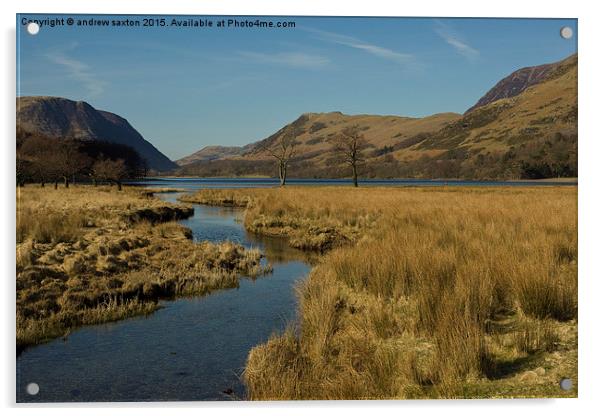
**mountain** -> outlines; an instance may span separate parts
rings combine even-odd
[[[113,113],[96,109],[84,101],[74,101],[59,97],[35,96],[17,97],[16,109],[17,124],[19,128],[34,134],[40,134],[47,137],[76,139],[85,141],[92,140],[128,145],[138,152],[141,157],[146,160],[149,168],[159,171],[168,171],[178,166],[164,155],[150,143],[144,139],[140,133],[133,128],[127,120]]]
[[[372,153],[385,152],[400,141],[417,134],[436,131],[462,116],[455,113],[442,113],[423,118],[417,118],[393,116],[365,115],[346,115],[340,112],[330,112],[328,113],[305,113],[291,123],[300,128],[302,133],[295,138],[298,143],[296,151],[298,155],[297,162],[302,160],[317,166],[325,166],[329,164],[331,146],[329,140],[346,127],[358,126],[365,138]],[[219,165],[221,161],[228,161],[224,165],[232,166],[237,163],[248,165],[250,161],[265,162],[270,160],[268,148],[270,143],[274,141],[288,125],[264,139],[233,150],[231,155],[218,155],[216,151],[210,154],[221,157],[198,159],[188,164],[180,163],[185,171],[191,171],[200,166],[214,167]],[[205,148],[195,154],[180,160],[192,160],[194,155],[205,152]],[[224,149],[219,147],[210,147],[209,149]],[[222,175],[217,168],[218,175]]]
[[[303,158],[308,159],[310,155],[321,160],[331,147],[328,140],[347,127],[357,126],[362,133],[370,148],[375,149],[383,149],[394,145],[405,138],[410,137],[416,134],[435,131],[460,117],[457,113],[444,113],[432,115],[424,118],[417,118],[394,116],[366,115],[346,115],[340,112],[332,112],[328,113],[305,113],[292,123],[303,132],[295,138],[298,143],[297,151]],[[263,140],[248,146],[244,155],[258,157],[265,157],[269,154],[263,148],[279,136],[284,128]]]
[[[575,54],[559,62],[523,68],[516,71],[501,80],[482,97],[477,102],[477,103],[468,109],[465,114],[470,112],[477,108],[501,99],[514,97],[530,87],[540,83],[547,79],[556,76],[566,70],[570,69],[577,59],[577,55]]]
[[[348,126],[358,125],[368,144],[362,155],[364,160],[360,170],[360,176],[379,178],[408,177],[431,178],[505,179],[560,177],[577,177],[577,55],[573,55],[559,62],[520,70],[505,78],[464,114],[444,113],[421,118],[367,115],[345,115],[339,112],[325,113],[305,113],[291,123],[301,133],[295,138],[299,143],[288,170],[290,177],[349,177],[349,169],[333,149],[331,139]],[[276,166],[268,150],[275,147],[287,125],[265,139],[245,146],[239,155],[223,156],[210,160],[200,160],[180,167],[177,173],[183,175],[218,176],[241,175],[276,175]]]
[[[176,165],[182,166],[201,161],[207,161],[225,158],[227,157],[236,156],[240,155],[243,151],[243,147],[231,146],[233,147],[221,146],[206,146],[200,150],[190,155],[175,161]]]
[[[577,55],[551,65],[545,77],[535,84],[526,88],[518,94],[507,98],[501,98],[484,105],[475,107],[460,118],[436,132],[415,138],[412,146],[394,152],[393,156],[412,174],[433,177],[456,177],[494,179],[540,178],[568,176],[577,176]]]

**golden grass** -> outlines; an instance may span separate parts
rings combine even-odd
[[[117,192],[114,187],[104,186],[95,187],[85,186],[75,186],[67,190],[59,189],[55,190],[48,187],[43,188],[33,185],[17,188],[17,243],[29,238],[41,243],[73,242],[84,233],[86,227],[91,228],[114,224],[116,220],[120,226],[126,227],[130,216],[134,216],[138,213],[146,210],[163,208],[167,206],[173,209],[173,214],[185,217],[188,213],[176,209],[177,207],[152,198],[152,192],[139,188],[131,188],[125,187],[123,191]]]
[[[577,391],[562,392],[557,384],[561,377],[572,377],[576,384],[577,252],[577,231],[576,188],[308,188],[202,191],[193,198],[247,202],[245,225],[253,231],[286,235],[295,240],[318,228],[328,228],[347,238],[348,244],[328,252],[300,289],[300,318],[297,327],[251,350],[244,376],[250,399],[374,399],[444,397],[520,397],[575,396]]]
[[[324,251],[354,242],[365,230],[374,226],[376,220],[381,214],[381,208],[373,205],[369,199],[359,199],[355,201],[349,198],[349,188],[319,188],[326,190],[315,192],[314,188],[294,187],[281,189],[204,189],[192,195],[182,196],[181,201],[213,205],[221,205],[247,207],[244,222],[246,228],[250,231],[264,235],[289,237],[289,242],[292,247],[308,250]],[[386,204],[394,204],[394,198],[382,202]],[[339,201],[348,201],[343,206]]]
[[[151,198],[145,190],[125,188],[121,193],[107,187],[80,186],[57,190],[49,188],[26,187],[19,190],[17,205],[17,345],[19,349],[63,335],[76,326],[112,321],[136,315],[149,313],[156,309],[157,300],[176,296],[201,295],[222,288],[238,287],[239,275],[256,276],[269,271],[269,266],[263,266],[260,262],[262,255],[258,250],[246,250],[240,245],[228,242],[220,244],[192,242],[190,230],[172,221],[192,214],[192,208],[167,203]]]

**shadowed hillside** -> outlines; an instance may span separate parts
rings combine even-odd
[[[91,140],[126,145],[136,150],[145,161],[148,167],[155,170],[162,171],[173,169],[176,165],[146,140],[131,126],[127,120],[113,113],[97,110],[84,101],[74,101],[59,97],[17,97],[17,127],[34,135],[40,135],[46,137],[87,141]]]

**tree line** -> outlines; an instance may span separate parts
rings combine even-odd
[[[145,162],[134,149],[126,145],[91,140],[85,141],[73,139],[59,139],[31,133],[17,129],[17,140],[16,179],[18,186],[22,186],[26,183],[38,183],[43,187],[47,184],[54,184],[55,190],[61,182],[67,189],[74,180],[90,181],[94,184],[103,183],[117,184],[118,190],[122,190],[122,180],[146,176],[147,167]]]

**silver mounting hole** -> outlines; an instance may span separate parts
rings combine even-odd
[[[573,383],[571,379],[567,378],[562,378],[564,379],[561,379],[559,384],[561,389],[567,391],[571,390],[573,387]]]
[[[571,27],[565,26],[561,28],[560,33],[561,37],[564,39],[571,39],[573,36],[573,31]]]
[[[40,29],[40,28],[39,24],[34,22],[29,22],[26,27],[27,31],[30,35],[37,35]]]
[[[30,395],[36,395],[38,394],[40,389],[38,384],[36,383],[29,383],[26,387],[26,392]]]

